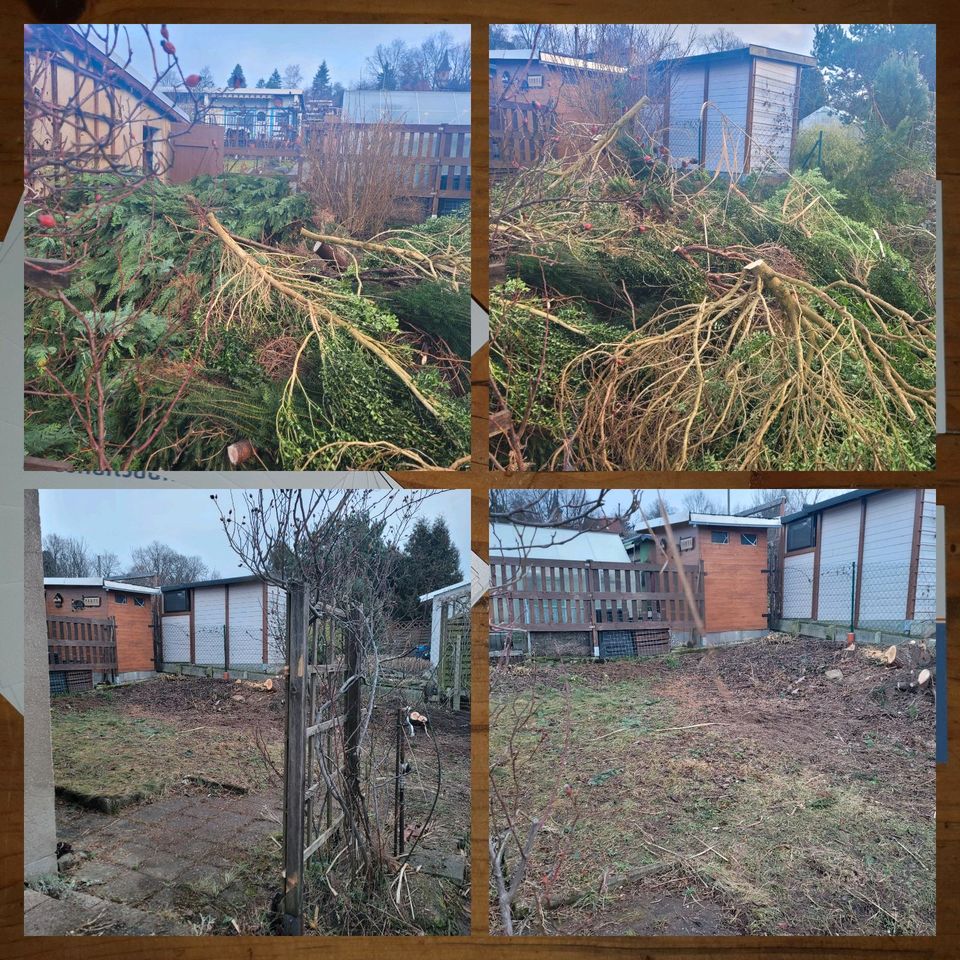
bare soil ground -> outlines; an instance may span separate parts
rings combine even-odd
[[[161,677],[139,684],[56,698],[52,702],[55,778],[58,791],[58,833],[73,849],[73,864],[59,876],[39,888],[66,903],[91,896],[104,899],[103,918],[88,929],[58,931],[100,934],[148,932],[269,934],[276,926],[270,903],[281,887],[282,791],[283,748],[286,702],[282,684],[271,693],[228,680]],[[419,733],[407,755],[415,765],[407,795],[407,824],[427,826],[419,842],[419,854],[457,855],[469,864],[470,812],[470,764],[469,715],[429,708],[432,737]],[[403,893],[413,899],[417,918],[413,932],[459,933],[469,929],[469,870],[459,884],[410,869]],[[373,712],[368,756],[371,770],[393,777],[394,724],[400,693],[385,691]],[[319,909],[311,914],[308,896],[307,932],[338,933],[323,924]],[[132,930],[128,925],[146,912],[152,918],[150,930]],[[378,783],[377,800],[392,799],[392,783]],[[379,811],[390,841],[393,807]],[[438,753],[441,790],[436,795]]]
[[[522,809],[532,817],[560,790],[561,797],[539,837],[517,912],[521,932],[600,935],[713,934],[932,934],[935,921],[935,717],[933,696],[897,692],[896,685],[909,671],[877,664],[860,649],[845,653],[829,642],[774,634],[756,642],[634,661],[515,665],[494,678],[491,709],[508,704],[491,736],[491,758],[502,754],[516,725],[510,718],[534,700],[532,718],[512,740],[521,758]],[[842,670],[840,681],[825,678],[830,669]]]

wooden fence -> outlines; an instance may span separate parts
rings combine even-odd
[[[555,111],[536,107],[529,103],[511,102],[491,106],[489,118],[490,126],[490,169],[492,174],[534,164],[548,153],[557,127]]]
[[[47,616],[48,662],[51,670],[73,671],[82,670],[92,673],[115,674],[117,670],[116,626],[113,618],[100,619],[57,616]]]
[[[690,607],[678,573],[675,569],[652,563],[615,563],[584,561],[567,561],[494,556],[490,558],[491,578],[491,627],[496,630],[535,632],[587,632],[592,636],[594,648],[600,647],[599,638],[603,632],[658,627],[695,632],[697,617]],[[693,591],[698,614],[702,613],[703,570],[697,564],[682,568]]]
[[[398,124],[378,125],[330,122],[314,125],[303,130],[302,141],[306,156],[318,162],[331,163],[343,162],[350,163],[363,151],[364,136],[388,136],[393,140],[390,152],[406,162],[406,196],[429,201],[429,214],[446,213],[451,206],[469,201],[471,193],[470,126],[445,124]]]

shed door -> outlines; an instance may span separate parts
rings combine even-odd
[[[793,127],[798,67],[794,65],[757,59],[755,65],[752,124],[752,141],[750,153],[751,170],[781,175],[789,168],[793,142]]]

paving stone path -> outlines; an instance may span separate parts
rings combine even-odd
[[[125,810],[114,816],[58,803],[58,832],[60,841],[71,844],[76,861],[64,873],[55,898],[32,890],[25,891],[25,931],[29,934],[53,935],[71,933],[150,935],[218,932],[233,919],[269,907],[269,892],[256,882],[257,868],[272,857],[273,839],[281,830],[282,800],[278,792],[237,794],[174,796]],[[279,858],[275,888],[279,889]]]

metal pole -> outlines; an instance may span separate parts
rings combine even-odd
[[[853,632],[855,628],[855,621],[856,617],[855,612],[856,582],[856,573],[857,565],[856,561],[852,561],[851,578],[851,595],[850,618],[850,631]]]

